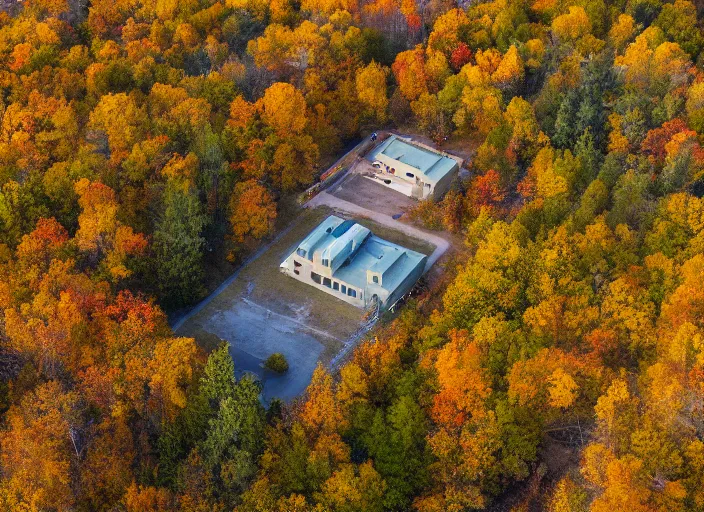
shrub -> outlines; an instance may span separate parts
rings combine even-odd
[[[289,370],[289,365],[284,355],[280,353],[272,353],[267,359],[264,364],[265,368],[266,368],[278,373],[284,373]]]

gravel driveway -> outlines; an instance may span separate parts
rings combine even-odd
[[[427,272],[432,266],[450,247],[450,242],[441,236],[421,230],[417,228],[394,219],[391,216],[368,209],[325,192],[321,192],[305,205],[308,209],[320,206],[327,206],[354,216],[366,217],[374,221],[403,233],[414,238],[427,241],[436,247],[428,258],[426,263],[425,272]]]

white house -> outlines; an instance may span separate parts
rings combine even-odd
[[[426,147],[392,135],[368,154],[367,158],[372,161],[377,173],[376,177],[384,184],[409,196],[418,199],[424,199],[431,198],[438,201],[446,193],[458,171],[462,161]]]
[[[313,286],[353,305],[364,308],[378,302],[381,308],[387,308],[393,305],[410,290],[424,271],[426,256],[374,236],[369,229],[351,220],[344,220],[335,216],[329,216],[304,239],[297,247],[280,265],[280,270],[293,278]]]

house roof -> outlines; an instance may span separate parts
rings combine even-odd
[[[371,235],[350,260],[333,274],[333,277],[363,289],[367,286],[367,271],[382,274],[381,287],[391,293],[395,290],[426,256],[389,242],[376,236]]]
[[[333,269],[336,269],[343,264],[346,259],[354,254],[360,247],[371,233],[369,229],[354,222],[346,226],[347,220],[341,224],[332,232],[327,240],[329,244],[322,249],[322,258],[330,260]]]
[[[298,248],[306,251],[308,259],[312,260],[315,253],[321,250],[321,256],[334,262],[337,255],[341,254],[346,260],[338,262],[340,266],[334,265],[332,277],[364,290],[367,286],[367,271],[382,275],[381,287],[392,293],[419,264],[425,260],[426,256],[373,235],[369,229],[353,221],[344,221],[338,217],[331,215],[322,222],[299,244]]]
[[[369,154],[369,159],[373,160],[379,159],[380,154],[390,159],[398,161],[417,169],[431,181],[436,182],[453,170],[457,165],[457,161],[442,154],[407,142],[392,135]]]
[[[319,249],[329,246],[331,242],[335,241],[337,238],[332,236],[332,232],[341,225],[345,221],[335,216],[329,216],[310,233],[298,246],[298,248],[304,250],[308,259],[312,261],[314,252]]]

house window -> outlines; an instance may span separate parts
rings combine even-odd
[[[299,262],[295,260],[294,261],[294,267],[296,267],[297,268],[302,266],[303,265]]]
[[[347,293],[347,289],[346,285],[342,284],[344,285],[341,285],[341,292],[342,294],[346,294]]]
[[[331,288],[332,284],[331,279],[326,277],[324,277],[323,280],[323,285],[329,288]]]
[[[347,295],[351,297],[356,298],[357,294],[356,290],[349,288],[347,294]]]
[[[294,274],[296,275],[300,275],[300,273],[298,269],[294,269]]]
[[[303,258],[306,258],[306,252],[304,249],[300,248],[298,248],[296,252],[297,254],[298,255]]]
[[[315,283],[320,284],[321,284],[322,280],[321,276],[318,274],[314,272],[311,272],[311,278]]]
[[[338,291],[339,291],[339,282],[333,282],[333,290]]]
[[[406,173],[406,177],[414,179],[415,177],[416,176],[412,173],[408,172]]]
[[[378,276],[374,275],[372,279],[373,279],[373,282],[377,284],[379,283],[379,279]]]
[[[326,267],[329,267],[329,259],[325,258],[323,259],[322,260],[322,265]]]

